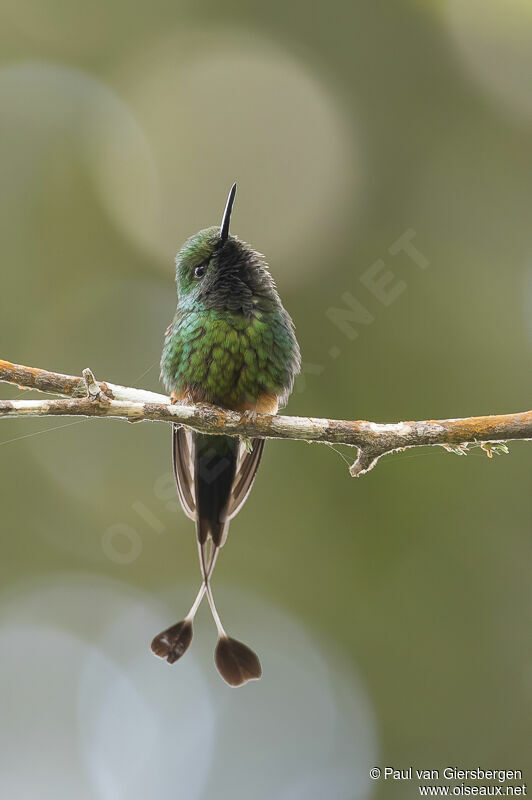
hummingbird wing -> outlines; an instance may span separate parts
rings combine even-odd
[[[241,447],[241,451],[234,482],[232,487],[231,496],[227,512],[227,518],[232,519],[241,509],[252,487],[261,459],[264,447],[264,439],[255,438],[251,440],[251,448],[249,451],[242,442]]]
[[[194,490],[194,471],[195,462],[193,432],[177,425],[173,425],[172,442],[172,453],[174,473],[180,503],[186,515],[192,520],[196,520],[196,504]]]

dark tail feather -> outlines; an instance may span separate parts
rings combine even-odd
[[[193,633],[193,619],[205,593],[218,630],[218,642],[215,659],[220,675],[234,687],[261,676],[261,667],[257,656],[245,645],[227,636],[215,606],[210,580],[217,556],[226,539],[230,518],[237,514],[245,501],[253,483],[262,453],[264,440],[253,439],[249,450],[245,453],[238,438],[201,434],[175,426],[173,430],[173,463],[179,498],[186,514],[195,520],[202,575],[202,584],[188,614],[183,620],[160,633],[152,642],[152,651],[172,664],[181,657],[190,644]],[[209,552],[207,542],[210,535],[212,542]]]
[[[225,529],[228,522],[228,512],[238,459],[239,440],[234,437],[195,434],[195,477],[196,523],[197,536],[200,544],[205,544],[209,533],[216,548],[223,543]]]

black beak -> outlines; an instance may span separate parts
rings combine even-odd
[[[220,240],[222,244],[227,240],[229,233],[230,218],[235,197],[237,184],[235,182],[232,186],[229,192],[220,229]]]

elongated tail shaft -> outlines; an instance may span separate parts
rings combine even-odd
[[[165,659],[171,664],[178,660],[187,650],[192,640],[194,619],[204,595],[218,555],[218,549],[213,549],[204,578],[193,603],[185,618],[161,632],[152,640],[151,647],[154,654]]]

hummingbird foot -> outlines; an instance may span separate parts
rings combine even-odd
[[[242,422],[255,422],[259,414],[259,411],[247,409],[242,412],[240,420]]]

